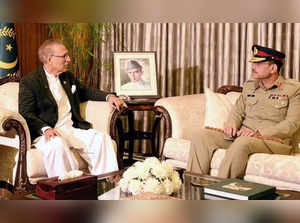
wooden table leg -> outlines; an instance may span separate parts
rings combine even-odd
[[[155,118],[154,124],[152,130],[151,142],[152,156],[158,157],[159,155],[158,146],[159,148],[158,144],[159,138],[157,141],[156,138],[159,137],[158,131],[159,131],[158,125],[159,125],[161,118],[160,116],[156,115]]]
[[[133,111],[128,111],[128,117],[129,133],[128,137],[129,141],[128,156],[128,158],[129,162],[133,161],[133,157],[134,143],[134,136],[135,132],[134,127],[134,115]]]

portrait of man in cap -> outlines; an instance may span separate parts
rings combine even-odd
[[[121,89],[124,90],[139,90],[150,89],[151,87],[150,82],[143,79],[144,69],[142,65],[136,60],[130,60],[126,63],[126,67],[125,69],[130,81],[126,83],[121,85]]]
[[[114,72],[114,88],[117,95],[122,95],[129,96],[133,98],[144,97],[158,97],[158,80],[156,66],[156,52],[113,52]]]

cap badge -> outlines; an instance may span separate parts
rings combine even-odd
[[[255,47],[253,51],[254,56],[255,55],[258,54],[258,49]]]

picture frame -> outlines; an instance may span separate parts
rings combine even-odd
[[[148,51],[146,52],[113,52],[114,83],[114,90],[118,96],[123,95],[128,96],[131,98],[159,98],[158,87],[158,81],[156,65],[156,52],[152,51]]]

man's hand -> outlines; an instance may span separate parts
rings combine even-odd
[[[61,136],[59,132],[55,129],[51,128],[47,129],[44,133],[44,134],[47,142],[48,141],[49,141],[51,137],[57,136]]]
[[[224,135],[229,138],[234,138],[236,136],[237,132],[237,128],[234,126],[225,126],[224,129]]]
[[[111,107],[112,107],[118,110],[119,112],[122,107],[127,107],[126,103],[121,99],[115,96],[109,96],[108,101]]]
[[[243,127],[237,132],[237,136],[250,136],[248,137],[255,136],[259,136],[261,135],[257,132],[245,127]]]

